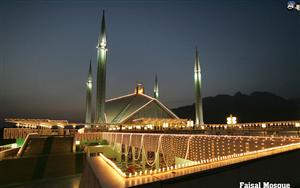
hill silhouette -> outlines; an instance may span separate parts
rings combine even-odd
[[[286,99],[271,93],[267,92],[255,92],[249,95],[242,94],[241,92],[237,92],[234,96],[226,95],[218,95],[214,97],[209,97],[203,98],[203,107],[204,123],[226,123],[226,118],[231,114],[237,117],[239,122],[252,122],[273,121],[296,120],[300,120],[300,98],[296,99]],[[186,106],[172,109],[172,111],[181,118],[190,119],[195,120],[195,111],[194,104]]]

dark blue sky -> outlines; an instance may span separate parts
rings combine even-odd
[[[136,81],[143,81],[147,94],[152,95],[154,75],[158,74],[161,101],[171,108],[194,103],[193,72],[195,45],[199,48],[202,73],[203,93],[204,97],[220,94],[233,94],[239,91],[248,94],[254,91],[268,91],[287,98],[295,98],[300,96],[300,12],[287,10],[285,0],[255,1],[238,0],[224,1],[160,0],[148,1],[144,0],[76,1],[49,0],[31,1],[5,1],[0,1],[0,66],[1,102],[0,113],[2,117],[48,117],[54,119],[62,118],[76,120],[83,118],[85,103],[85,84],[87,77],[89,58],[93,59],[94,89],[96,78],[96,47],[100,25],[102,8],[106,10],[107,35],[108,39],[107,84],[107,99],[132,92]]]

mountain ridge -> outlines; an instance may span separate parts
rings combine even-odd
[[[203,98],[203,114],[205,123],[226,123],[226,118],[231,114],[237,117],[239,122],[243,123],[250,122],[275,121],[296,120],[300,120],[300,98],[290,99],[286,99],[284,98],[269,92],[260,92],[256,91],[248,95],[238,92],[233,95],[220,94],[213,97],[207,97]],[[171,109],[178,117],[186,119],[190,119],[195,120],[195,115],[194,104],[184,106],[180,107]]]

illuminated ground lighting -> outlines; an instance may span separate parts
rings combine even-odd
[[[102,131],[106,130],[106,131],[129,130],[129,127],[133,127],[130,129],[134,129],[138,126],[141,126],[142,130],[151,130],[155,128],[159,128],[160,124],[163,129],[161,130],[170,129],[173,131],[192,130],[210,130],[215,128],[222,129],[240,130],[241,129],[254,130],[263,129],[264,125],[266,129],[270,130],[276,129],[285,130],[289,129],[291,130],[295,129],[298,130],[300,126],[300,120],[290,121],[264,122],[242,123],[231,124],[229,127],[228,124],[206,124],[199,126],[193,126],[193,122],[188,123],[188,119],[171,119],[149,118],[140,118],[134,121],[135,124],[105,124],[105,126],[102,126],[104,124],[96,124],[92,123],[87,126],[93,126],[97,128],[101,127]],[[25,128],[36,129],[40,127],[50,129],[55,126],[62,128],[69,126],[74,126],[72,127],[81,126],[86,126],[86,123],[79,123],[69,122],[66,120],[35,119],[23,119],[9,118],[5,118],[5,122],[15,124],[19,128]],[[18,134],[19,130],[15,129],[15,133],[11,133],[13,131],[9,131],[12,135]],[[148,96],[144,95],[146,97],[152,100],[157,100]],[[7,128],[4,128],[4,137],[6,136],[6,132]],[[153,125],[152,129],[148,128],[148,125]],[[162,126],[164,122],[168,124],[168,127],[166,124]],[[12,137],[8,135],[8,139]],[[134,95],[135,94],[131,94],[127,96]],[[115,100],[114,98],[110,100]],[[155,125],[158,124],[159,126]],[[123,96],[121,97],[127,97]]]
[[[176,173],[184,175],[190,173],[224,166],[275,154],[300,148],[300,139],[296,138],[249,136],[227,136],[205,135],[181,134],[152,134],[130,133],[114,133],[104,132],[102,136],[113,146],[117,143],[130,147],[134,147],[139,150],[139,157],[143,147],[145,152],[157,152],[163,154],[163,160],[166,166],[162,168],[158,168],[131,173],[124,172],[113,162],[103,155],[99,155],[102,158],[124,178],[133,178],[137,176],[146,176],[156,174],[157,175],[175,171]],[[191,161],[183,164],[175,164],[175,156]],[[155,162],[156,158],[149,161],[146,156],[146,164],[150,164]]]
[[[126,130],[140,130],[136,127],[140,125],[142,131],[151,130],[148,126],[153,125],[152,129],[155,129],[156,131],[167,130],[177,131],[188,130],[210,130],[215,129],[222,130],[226,129],[235,130],[242,130],[246,129],[247,131],[272,130],[288,131],[289,130],[298,130],[300,127],[300,120],[294,121],[289,121],[267,122],[243,123],[238,123],[237,118],[233,117],[229,117],[227,124],[206,124],[199,126],[194,126],[192,121],[188,121],[187,119],[172,119],[146,118],[142,118],[134,120],[134,124],[109,125],[110,129],[107,131]],[[117,128],[116,130],[113,130],[113,126]],[[161,127],[163,129],[158,129]]]

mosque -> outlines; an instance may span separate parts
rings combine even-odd
[[[158,76],[155,76],[153,96],[146,95],[142,84],[137,84],[132,93],[111,99],[106,100],[106,80],[107,46],[104,11],[97,48],[96,110],[94,121],[92,117],[92,97],[93,90],[92,63],[89,64],[89,71],[86,86],[86,104],[85,123],[70,123],[65,120],[33,119],[6,119],[7,122],[16,124],[17,128],[4,128],[4,139],[19,139],[14,143],[0,148],[0,186],[26,186],[51,186],[51,181],[55,187],[63,179],[70,180],[67,176],[80,174],[80,187],[188,187],[230,187],[234,185],[246,187],[247,181],[258,182],[268,181],[273,182],[286,182],[286,184],[275,183],[267,187],[299,187],[300,183],[298,172],[299,168],[300,142],[299,135],[300,121],[265,122],[233,124],[227,128],[227,124],[204,124],[201,91],[201,72],[198,52],[196,48],[194,71],[195,109],[196,116],[195,125],[184,130],[160,132],[165,134],[155,134],[148,132],[130,131],[130,128],[139,126],[143,131],[149,124],[156,128],[158,124],[159,128],[169,125],[183,125],[189,121],[179,118],[159,100]],[[104,129],[93,130],[75,129],[79,125],[84,125],[88,128],[99,127]],[[121,128],[121,131],[109,131],[113,126]],[[39,179],[44,179],[42,185]],[[64,130],[72,131],[67,134]],[[72,129],[67,127],[71,125]]]
[[[145,94],[144,86],[140,83],[137,84],[133,93],[107,100],[106,99],[106,74],[107,52],[106,26],[105,21],[105,13],[103,12],[100,33],[98,40],[97,51],[97,72],[96,95],[96,109],[94,121],[92,119],[92,94],[93,90],[92,71],[91,61],[90,63],[88,77],[86,85],[86,104],[85,123],[88,124],[94,124],[93,123],[105,125],[106,124],[129,124],[138,122],[141,123],[162,123],[162,121],[170,123],[181,123],[186,120],[179,119],[172,111],[159,100],[159,91],[157,75],[155,75],[154,90],[153,97]],[[196,125],[203,124],[203,116],[201,92],[201,72],[199,58],[197,48],[196,53],[194,72],[195,102],[196,119],[195,122]]]

